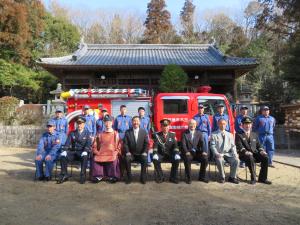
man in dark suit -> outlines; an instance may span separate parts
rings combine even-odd
[[[124,142],[125,164],[126,164],[127,176],[128,178],[126,183],[131,183],[132,178],[131,169],[131,162],[134,160],[139,161],[141,164],[141,173],[140,180],[142,184],[146,184],[146,174],[147,158],[148,136],[148,135],[145,129],[141,128],[140,127],[140,119],[137,115],[132,118],[132,126],[134,126],[125,132]]]
[[[252,129],[252,119],[247,116],[242,119],[242,127],[243,131],[237,133],[235,139],[237,151],[239,155],[240,160],[243,160],[249,168],[251,175],[251,179],[250,183],[255,185],[256,181],[255,162],[261,162],[261,168],[258,180],[258,182],[266,184],[271,184],[271,182],[267,180],[268,170],[268,156],[259,141],[258,137],[256,133],[252,132],[251,127]]]
[[[202,133],[198,130],[196,130],[197,123],[196,120],[192,119],[189,122],[189,129],[185,131],[182,135],[181,144],[182,142],[182,147],[181,149],[185,167],[186,179],[186,183],[189,184],[191,183],[191,162],[193,159],[199,161],[201,164],[199,175],[199,181],[203,182],[208,183],[208,178],[207,180],[205,176],[207,165],[208,167],[208,148],[204,149],[204,141]]]
[[[175,133],[169,131],[171,121],[167,119],[164,119],[160,121],[161,127],[161,131],[155,134],[154,135],[153,157],[153,161],[155,169],[156,175],[157,173],[156,179],[156,183],[160,183],[164,181],[164,177],[163,172],[161,166],[161,162],[166,161],[171,162],[172,164],[170,178],[170,182],[177,184],[178,182],[178,170],[180,159],[181,159],[179,154],[180,154],[178,147]]]

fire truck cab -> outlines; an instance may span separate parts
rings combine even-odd
[[[154,105],[154,122],[155,130],[158,130],[160,126],[160,119],[166,118],[171,121],[170,130],[176,133],[177,140],[180,140],[183,131],[188,129],[188,120],[194,117],[198,112],[198,105],[203,104],[205,108],[205,114],[209,115],[211,124],[212,126],[212,118],[215,113],[217,113],[217,107],[220,103],[224,104],[225,108],[225,113],[228,114],[229,118],[231,133],[234,133],[234,119],[229,102],[225,96],[221,94],[213,94],[209,93],[211,87],[206,86],[198,88],[198,93],[161,93],[156,96],[153,103]]]

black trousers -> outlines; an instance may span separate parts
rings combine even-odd
[[[176,160],[174,159],[175,155],[170,156],[168,155],[162,155],[158,154],[159,158],[158,160],[154,159],[153,158],[153,162],[157,177],[157,179],[162,180],[164,179],[164,175],[161,166],[161,162],[170,162],[172,163],[170,176],[170,180],[178,180],[178,171],[180,160]]]
[[[132,178],[131,167],[131,163],[132,161],[136,161],[140,163],[141,163],[141,171],[140,180],[142,181],[146,181],[146,176],[147,158],[147,154],[146,156],[142,155],[132,155],[128,156],[125,156],[125,165],[127,173],[127,176],[130,181]]]
[[[264,156],[259,153],[253,153],[253,155],[249,155],[241,154],[239,156],[240,160],[245,161],[246,165],[249,169],[251,174],[251,180],[255,180],[256,176],[255,168],[255,164],[256,162],[260,162],[261,164],[261,169],[260,171],[258,180],[260,181],[264,181],[267,180],[268,170],[268,156]]]
[[[68,173],[67,166],[68,168],[68,162],[79,161],[81,162],[81,175],[86,175],[86,171],[88,160],[88,155],[84,156],[81,156],[82,152],[83,151],[67,151],[67,156],[62,156],[60,157],[61,165],[61,174],[63,175],[67,175]]]
[[[199,174],[199,179],[204,179],[206,174],[206,169],[208,165],[208,155],[204,156],[200,153],[196,152],[198,153],[192,153],[189,155],[183,154],[183,158],[185,167],[186,178],[189,180],[191,180],[191,162],[194,160],[199,162],[200,163],[201,163]]]

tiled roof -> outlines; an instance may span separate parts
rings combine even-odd
[[[162,66],[170,64],[176,64],[182,66],[216,67],[249,66],[253,66],[257,64],[256,60],[252,58],[242,58],[225,56],[213,45],[208,44],[186,45],[159,45],[137,44],[124,45],[108,44],[87,44],[81,43],[79,49],[73,54],[68,56],[52,58],[40,58],[39,63],[43,65],[74,66]]]

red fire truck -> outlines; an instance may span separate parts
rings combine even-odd
[[[225,112],[229,115],[231,131],[233,134],[234,130],[234,123],[233,114],[231,110],[230,105],[226,97],[221,94],[213,94],[208,92],[212,89],[208,86],[203,86],[198,89],[198,92],[194,93],[160,93],[153,97],[145,90],[141,89],[71,89],[70,91],[62,93],[62,97],[67,99],[67,118],[69,122],[70,131],[74,129],[74,118],[82,113],[82,108],[87,104],[93,109],[92,113],[97,117],[99,112],[98,108],[99,104],[108,110],[109,114],[115,117],[119,114],[120,105],[126,105],[128,110],[127,114],[133,116],[138,114],[137,109],[141,106],[145,108],[146,114],[150,116],[154,127],[154,131],[158,131],[160,126],[160,120],[167,117],[171,122],[171,131],[176,132],[177,138],[179,141],[182,133],[188,126],[188,120],[198,113],[198,104],[202,103],[205,107],[205,113],[209,115],[212,123],[212,117],[217,111],[217,105],[221,103],[225,104]]]

